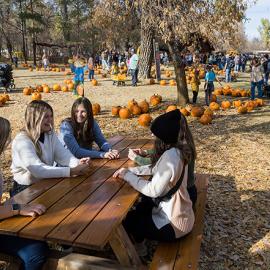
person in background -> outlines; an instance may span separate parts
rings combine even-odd
[[[12,143],[12,160],[11,169],[14,181],[11,195],[13,196],[37,181],[48,178],[73,177],[71,176],[82,175],[86,173],[89,167],[90,158],[85,158],[77,159],[62,145],[54,131],[53,109],[49,104],[42,100],[38,101],[34,100],[28,104],[25,113],[25,127],[15,138]]]
[[[131,49],[131,58],[129,60],[129,69],[131,73],[132,79],[132,86],[137,86],[138,80],[138,72],[139,58],[137,54],[136,54],[134,49]]]
[[[258,98],[261,98],[263,95],[262,87],[263,85],[263,67],[260,63],[259,59],[255,57],[254,57],[251,62],[251,72],[250,76],[251,86],[251,100],[254,100],[255,98],[255,90],[257,86],[258,92]]]
[[[215,72],[214,72],[212,67],[211,65],[207,65],[206,67],[205,84],[204,88],[205,92],[205,102],[208,107],[210,103],[212,98],[212,93],[214,90],[214,81],[217,80],[221,86],[222,86],[220,82],[216,76]]]
[[[262,62],[264,77],[264,85],[268,85],[269,76],[270,70],[270,63],[269,56],[270,55],[266,54],[264,56],[263,64]]]
[[[79,158],[83,157],[98,158],[115,159],[119,158],[119,153],[117,150],[113,150],[111,145],[107,142],[102,133],[98,125],[93,116],[92,105],[90,101],[86,97],[81,97],[76,100],[73,104],[71,111],[71,117],[67,118],[63,120],[60,126],[60,140],[64,145],[75,157]],[[100,150],[96,150],[92,149],[94,141],[99,146]]]
[[[191,87],[193,95],[193,104],[196,104],[198,94],[199,90],[200,81],[199,74],[199,69],[195,68],[193,72],[193,75],[191,79]]]
[[[231,71],[234,66],[234,61],[232,56],[230,55],[226,55],[226,61],[224,69],[225,71],[225,81],[228,82],[226,83],[231,82]]]
[[[78,94],[77,87],[82,84],[83,86],[84,82],[84,73],[87,68],[85,59],[79,55],[78,55],[74,63],[74,83],[73,96],[74,94],[77,98],[78,96]]]
[[[24,270],[41,270],[43,265],[46,260],[48,252],[48,245],[44,242],[38,241],[24,238],[10,235],[0,234],[0,252],[8,254],[14,256],[18,257],[22,262]],[[14,216],[28,216],[33,217],[38,216],[43,214],[46,210],[45,206],[38,204],[33,204],[29,205],[25,204],[17,204],[13,199],[8,203],[4,204],[0,204],[0,221]],[[0,116],[0,156],[10,143],[11,139],[11,129],[10,122],[6,119]],[[2,174],[0,169],[0,201],[1,203],[3,178]]]
[[[141,256],[145,256],[147,251],[144,243],[144,239],[170,242],[180,238],[189,233],[192,229],[195,221],[192,203],[187,190],[188,166],[195,154],[194,149],[191,145],[191,139],[187,132],[187,123],[185,118],[178,109],[157,117],[153,122],[150,129],[155,136],[154,153],[151,165],[129,168],[122,168],[115,172],[113,176],[123,179],[143,195],[141,202],[137,204],[136,208],[128,213],[126,218],[123,223],[126,230],[132,236],[135,241],[135,247]],[[152,175],[151,181],[147,181],[142,176],[145,175]]]
[[[93,55],[90,55],[89,59],[88,60],[88,66],[89,72],[88,76],[90,81],[94,79],[94,59]]]
[[[44,53],[42,57],[42,62],[44,69],[44,71],[47,71],[47,68],[49,68],[49,61],[48,56]]]

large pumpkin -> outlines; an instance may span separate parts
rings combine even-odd
[[[231,105],[230,101],[222,101],[221,105],[224,110],[228,109],[232,106]]]
[[[50,93],[50,89],[48,85],[44,85],[46,86],[43,86],[43,92],[46,93]]]
[[[113,106],[111,111],[113,116],[119,116],[119,112],[121,108],[121,106]]]
[[[150,97],[150,103],[152,106],[156,106],[157,105],[162,101],[162,97],[160,95],[154,94],[154,95]]]
[[[122,119],[126,119],[130,118],[131,114],[130,110],[128,108],[124,107],[120,109],[119,113],[119,117]]]
[[[175,105],[169,105],[166,110],[166,113],[177,109],[177,106]]]
[[[180,111],[184,116],[189,116],[190,114],[190,112],[185,108],[181,108]]]
[[[209,107],[212,111],[219,110],[220,107],[218,103],[214,102],[211,102],[209,106]]]
[[[152,116],[151,118],[150,114],[142,114],[138,119],[139,125],[146,127],[149,126],[152,120]]]
[[[141,106],[135,105],[134,104],[131,108],[131,111],[133,115],[140,115],[142,111],[140,107]]]
[[[138,105],[140,106],[142,113],[147,113],[149,110],[149,103],[145,100],[143,101],[141,101]]]
[[[37,85],[36,87],[36,91],[39,92],[43,92],[43,87],[41,85]]]
[[[69,90],[67,86],[62,86],[61,90],[63,91],[61,92],[68,92]]]
[[[174,80],[170,80],[169,82],[170,86],[176,86],[176,81]]]
[[[160,80],[160,85],[162,86],[166,86],[167,83],[166,80]]]
[[[200,120],[199,120],[201,124],[206,125],[211,123],[212,121],[212,117],[209,115],[205,114],[201,116]]]
[[[262,99],[257,99],[255,100],[257,104],[259,107],[264,106],[264,100]]]
[[[25,87],[23,90],[23,94],[26,95],[31,95],[32,93],[32,88],[28,87]]]
[[[213,117],[213,112],[210,108],[206,108],[204,112],[204,115],[207,115],[211,117],[212,119]]]
[[[92,85],[95,86],[99,85],[98,84],[98,83],[96,79],[93,79],[92,81]]]
[[[201,117],[203,115],[204,111],[205,110],[201,107],[193,107],[191,110],[191,116],[196,117]]]
[[[101,109],[100,105],[98,103],[94,103],[93,105],[92,103],[92,107],[93,115],[98,115],[96,114],[100,113]]]
[[[56,91],[61,91],[61,86],[58,84],[54,84],[53,86],[53,90]]]
[[[134,105],[138,105],[138,103],[134,100],[136,99],[133,99],[129,101],[128,102],[127,106],[130,111],[131,109]]]
[[[241,106],[242,105],[242,101],[240,100],[237,100],[233,101],[233,106],[237,108]]]
[[[240,106],[238,109],[238,113],[243,114],[247,113],[247,107],[243,106]]]
[[[38,92],[34,92],[32,95],[32,100],[41,100],[42,98],[41,94]]]

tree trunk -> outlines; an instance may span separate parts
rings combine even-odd
[[[139,76],[143,78],[143,79],[150,78],[151,69],[154,53],[153,45],[154,31],[153,27],[151,26],[147,20],[147,17],[143,15],[144,11],[142,10],[146,7],[142,7],[141,29],[141,40],[140,55],[139,72]]]
[[[177,89],[177,103],[180,105],[185,105],[190,102],[189,101],[188,91],[186,79],[185,70],[185,65],[181,57],[181,50],[182,52],[181,45],[176,40],[172,40],[168,42],[168,44],[169,50],[172,57],[175,73],[176,77]]]
[[[21,21],[21,25],[22,41],[22,50],[25,64],[26,62],[27,64],[27,53],[26,49],[25,32],[25,18],[24,20],[22,15],[23,11],[22,6],[22,1],[20,0],[19,3]]]

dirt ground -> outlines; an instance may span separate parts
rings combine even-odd
[[[245,115],[238,114],[235,109],[217,112],[211,125],[205,126],[201,125],[196,118],[187,117],[195,139],[198,155],[196,163],[196,172],[209,174],[210,178],[207,207],[205,215],[205,223],[200,262],[200,268],[205,270],[214,269],[218,270],[225,269],[270,269],[270,216],[269,212],[270,206],[270,113],[269,100],[265,100],[268,105],[257,109]],[[89,98],[92,103],[100,103],[102,112],[96,118],[106,137],[118,134],[123,134],[133,136],[150,136],[149,129],[138,126],[137,118],[122,120],[111,116],[111,106],[116,105],[125,106],[129,100],[133,98],[138,101],[149,100],[150,96],[155,93],[162,95],[164,101],[156,108],[151,108],[151,114],[153,118],[164,112],[167,106],[175,103],[176,95],[176,87],[170,86],[148,85],[140,83],[137,87],[131,87],[129,80],[126,86],[121,87],[113,86],[110,78],[102,79],[100,75],[96,75],[99,85],[94,88],[89,81],[85,81],[85,96]],[[62,83],[66,77],[63,72],[30,72],[26,70],[14,70],[16,90],[10,93],[11,101],[5,106],[0,108],[0,115],[9,119],[12,125],[12,138],[23,127],[25,107],[32,97],[21,94],[23,87],[46,83],[51,86],[55,83]],[[61,120],[68,116],[74,99],[71,93],[53,92],[49,94],[42,94],[43,99],[52,105],[55,115],[55,126],[57,130]],[[8,149],[2,157],[1,167],[5,178],[5,191],[10,187],[12,177],[9,169],[10,163],[10,149]],[[237,82],[231,85],[235,87],[249,88],[248,74],[241,74]],[[204,93],[202,88],[199,93],[199,103],[204,104]],[[224,100],[226,97],[219,97],[219,101]]]

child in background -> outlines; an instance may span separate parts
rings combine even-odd
[[[87,67],[85,63],[85,59],[79,56],[78,56],[75,62],[74,63],[74,69],[73,71],[75,75],[74,78],[74,86],[73,95],[78,96],[78,93],[77,88],[80,84],[84,84],[84,72]]]
[[[193,75],[191,81],[191,87],[193,94],[193,104],[196,104],[198,94],[199,90],[200,81],[199,74],[199,69],[195,68],[193,72]]]
[[[209,106],[209,104],[211,101],[212,97],[212,93],[214,90],[214,81],[217,80],[222,87],[222,85],[217,78],[215,73],[212,68],[212,65],[207,65],[206,68],[205,83],[204,87],[205,93],[205,101],[207,106]]]
[[[119,68],[116,62],[114,61],[112,62],[111,73],[113,81],[113,85],[117,84],[119,71]]]

